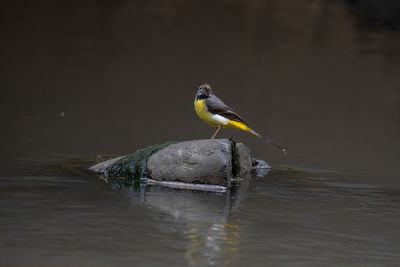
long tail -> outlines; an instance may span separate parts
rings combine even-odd
[[[271,144],[282,151],[286,156],[287,154],[287,153],[286,149],[282,147],[282,146],[268,138],[264,137],[258,133],[253,130],[249,128],[249,130],[248,131],[254,135],[255,135],[260,138],[264,141]]]

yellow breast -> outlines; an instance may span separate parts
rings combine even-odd
[[[252,130],[245,124],[241,122],[230,120],[220,115],[214,114],[208,111],[207,106],[206,108],[205,100],[201,99],[202,100],[196,100],[195,98],[194,104],[197,115],[205,122],[215,127],[216,126],[221,126],[225,128],[231,128],[243,130],[252,132]]]
[[[261,137],[261,135],[256,132],[249,127],[249,126],[244,123],[237,121],[231,120],[222,116],[218,114],[213,114],[208,111],[204,98],[199,100],[195,99],[194,104],[195,110],[198,116],[205,122],[215,127],[216,126],[221,126],[225,128],[229,128],[238,129],[242,130],[247,131],[257,136]]]
[[[212,116],[213,114],[208,111],[206,105],[205,106],[205,101],[204,99],[198,100],[195,99],[194,104],[195,110],[198,116],[205,122],[213,126],[216,126],[220,124],[214,120]]]

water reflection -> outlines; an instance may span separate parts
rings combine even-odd
[[[400,211],[400,192],[365,184],[337,182],[336,176],[345,174],[335,171],[295,169],[291,167],[274,168],[264,177],[253,175],[239,180],[226,192],[220,193],[186,190],[141,184],[135,188],[116,190],[97,177],[83,170],[95,162],[87,160],[73,159],[50,164],[31,166],[32,177],[16,175],[29,167],[21,162],[14,165],[10,162],[3,170],[0,182],[0,223],[3,241],[0,246],[7,262],[12,263],[30,260],[42,266],[50,266],[64,262],[81,262],[103,266],[107,263],[128,265],[134,263],[141,266],[158,265],[168,262],[172,265],[263,265],[266,261],[272,265],[286,264],[323,265],[330,261],[348,264],[351,258],[354,264],[364,262],[366,258],[373,263],[383,263],[391,264],[399,260],[400,236],[397,230]]]
[[[187,245],[185,257],[190,265],[218,264],[226,260],[228,262],[231,257],[229,254],[237,253],[239,250],[241,227],[233,220],[229,220],[231,210],[240,203],[240,192],[246,188],[243,182],[239,187],[239,183],[230,190],[220,193],[191,190],[177,189],[152,185],[147,185],[143,184],[135,189],[131,187],[130,194],[132,201],[141,203],[154,208],[160,212],[168,214],[175,220],[186,225],[184,233],[187,239]]]
[[[251,253],[247,247],[257,235],[265,239],[271,238],[271,242],[255,244],[255,249],[286,249],[283,255],[288,254],[287,262],[295,263],[300,254],[312,250],[319,251],[320,237],[327,238],[337,252],[330,252],[327,257],[338,257],[341,251],[348,249],[354,250],[356,245],[362,254],[369,250],[375,245],[368,240],[374,240],[378,237],[367,232],[374,223],[374,216],[380,216],[379,223],[391,228],[395,226],[386,217],[400,210],[400,192],[387,192],[380,188],[364,184],[336,183],[333,178],[337,173],[320,171],[312,173],[303,171],[284,168],[274,170],[264,177],[253,175],[240,180],[224,193],[218,193],[177,189],[145,184],[129,190],[129,195],[132,202],[147,206],[156,217],[166,214],[172,218],[172,222],[184,225],[181,230],[187,240],[185,258],[190,265],[198,265],[243,264],[240,253]],[[369,221],[372,225],[360,227],[356,224],[359,219]],[[382,249],[390,252],[389,259],[395,259],[396,248],[388,249]],[[324,258],[315,257],[315,263],[322,263]],[[286,235],[286,239],[278,240],[279,234]],[[340,222],[342,217],[348,218],[346,222]],[[271,260],[277,261],[272,253]],[[373,252],[371,258],[376,256]]]

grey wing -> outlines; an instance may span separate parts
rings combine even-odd
[[[211,113],[220,115],[230,120],[237,121],[245,124],[248,125],[245,121],[220,99],[214,95],[212,95],[205,100],[207,108]]]

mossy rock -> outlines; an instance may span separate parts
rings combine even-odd
[[[202,140],[197,140],[181,142],[169,142],[162,144],[153,145],[137,151],[133,154],[113,159],[94,165],[89,169],[99,174],[108,182],[128,187],[136,182],[140,182],[142,178],[149,178],[155,181],[181,182],[185,183],[217,185],[226,187],[230,185],[232,177],[243,175],[251,171],[252,167],[252,161],[250,150],[244,145],[228,139],[206,139]]]

